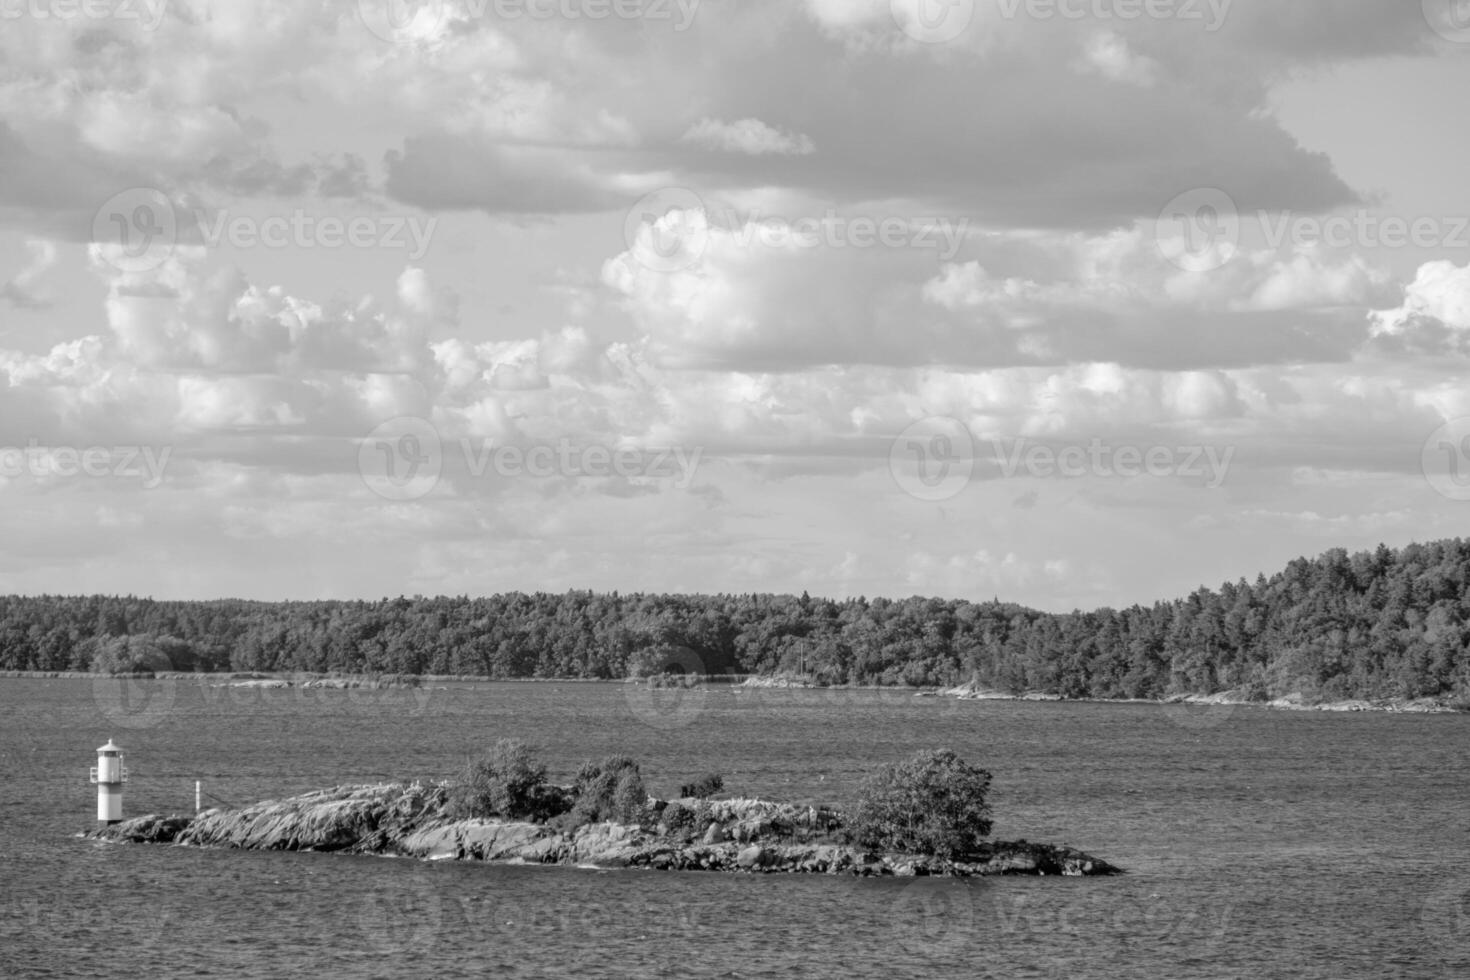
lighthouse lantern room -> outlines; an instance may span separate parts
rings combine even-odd
[[[122,784],[128,780],[128,772],[123,763],[123,750],[110,739],[108,743],[98,749],[98,765],[91,769],[91,782],[98,786],[97,809],[97,819],[109,825],[122,821]]]

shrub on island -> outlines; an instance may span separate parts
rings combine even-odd
[[[691,805],[678,801],[669,801],[659,814],[659,830],[665,836],[676,838],[686,843],[703,836],[714,818],[712,807],[707,800],[699,799]]]
[[[649,796],[644,786],[638,763],[628,756],[610,756],[599,763],[585,762],[577,774],[573,787],[574,802],[569,818],[573,826],[608,821],[640,825],[649,814]]]
[[[457,779],[449,783],[444,814],[454,820],[499,818],[537,822],[554,822],[560,829],[568,830],[593,823],[612,821],[628,824],[642,824],[653,814],[637,761],[625,756],[611,756],[600,762],[584,762],[570,788],[546,783],[547,767],[533,757],[529,746],[516,739],[501,739],[484,755],[468,763]]]
[[[707,799],[723,790],[724,786],[722,775],[710,773],[701,777],[692,783],[682,785],[680,791],[680,798]]]
[[[486,755],[467,764],[458,781],[451,783],[445,812],[453,819],[463,819],[499,817],[515,820],[544,821],[566,810],[566,804],[561,789],[546,784],[547,767],[533,758],[528,746],[519,740],[501,739],[494,744]]]
[[[862,783],[858,802],[845,824],[853,843],[875,850],[930,855],[946,859],[957,859],[976,853],[991,830],[990,809],[985,800],[992,779],[990,772],[970,766],[949,750],[922,751],[906,760],[885,767]]]

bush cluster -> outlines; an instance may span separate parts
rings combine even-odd
[[[600,762],[584,762],[570,789],[546,783],[547,767],[533,758],[530,748],[519,740],[501,739],[485,755],[469,763],[458,778],[450,784],[445,812],[452,819],[491,818],[519,819],[543,822],[556,820],[560,828],[568,830],[591,823],[610,821],[639,825],[650,815],[649,799],[637,762],[626,756],[612,756]]]
[[[668,804],[660,814],[660,822],[668,834],[690,841],[703,836],[713,819],[712,807],[707,800],[699,799],[692,806],[675,801]]]
[[[638,763],[628,756],[610,756],[600,763],[588,762],[583,764],[576,777],[573,788],[575,802],[571,811],[573,822],[579,825],[607,821],[614,821],[627,824],[642,823],[649,811],[649,797],[643,783]]]
[[[925,854],[953,860],[976,852],[991,831],[992,823],[986,797],[992,778],[989,772],[968,765],[951,750],[931,750],[885,767],[864,782],[859,793],[859,801],[847,820],[847,829],[853,843],[875,850]]]
[[[557,814],[560,793],[546,784],[547,767],[534,759],[524,742],[502,738],[482,757],[467,764],[459,779],[450,786],[446,811],[452,819],[502,817],[508,819],[544,820]]]
[[[451,819],[498,817],[551,823],[563,831],[603,821],[643,825],[656,817],[669,832],[690,836],[702,834],[713,816],[708,797],[723,789],[723,778],[712,773],[681,787],[681,797],[695,799],[693,804],[670,802],[656,815],[636,761],[622,754],[582,765],[570,789],[546,784],[547,769],[522,741],[502,739],[482,757],[468,764],[458,780],[450,784],[446,810]],[[986,798],[992,774],[967,764],[950,750],[932,750],[884,767],[861,785],[858,802],[844,823],[850,842],[874,850],[932,855],[957,860],[978,851],[993,827]]]
[[[723,777],[715,773],[709,773],[699,778],[695,782],[681,785],[680,792],[680,798],[707,799],[722,791],[724,786]]]

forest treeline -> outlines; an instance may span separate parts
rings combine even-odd
[[[1314,559],[1296,559],[1278,574],[1197,591],[1182,600],[1053,615],[1006,603],[923,598],[830,600],[788,595],[531,594],[321,602],[161,601],[129,597],[0,597],[0,670],[77,670],[289,671],[472,675],[496,678],[622,678],[664,673],[802,674],[828,684],[945,685],[972,680],[1003,690],[1053,693],[1064,697],[1161,698],[1176,694],[1239,691],[1259,700],[1300,693],[1310,699],[1470,696],[1470,541],[1459,539],[1351,554],[1338,548]]]

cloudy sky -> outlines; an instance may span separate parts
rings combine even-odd
[[[590,589],[1001,597],[1055,610],[1167,598],[1323,551],[1459,535],[1470,528],[1470,201],[1462,96],[1470,89],[1470,4],[1449,0],[449,0],[0,0],[0,592],[304,598]]]

